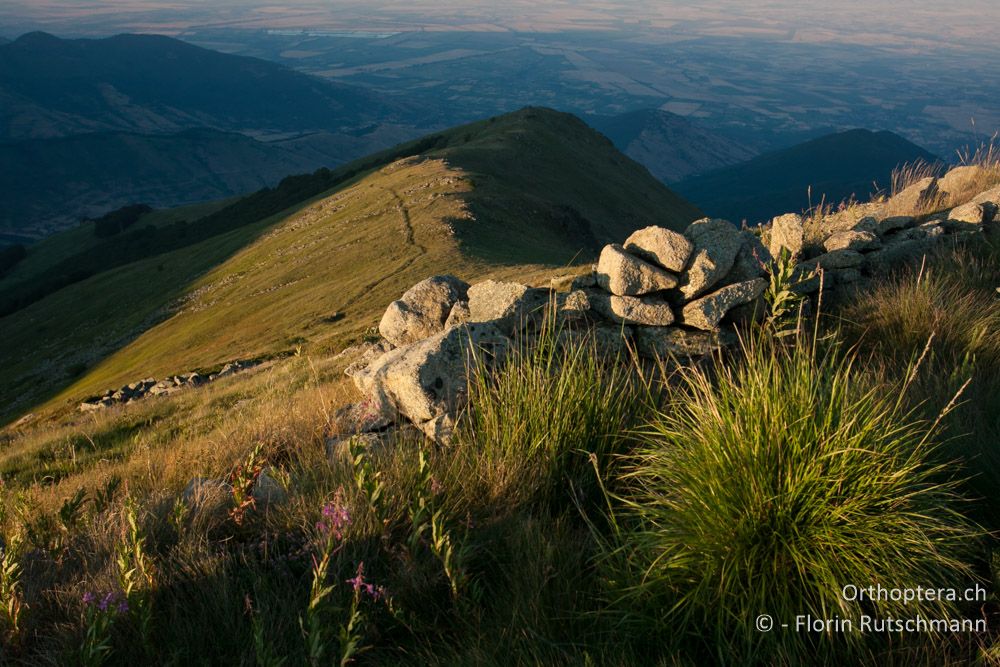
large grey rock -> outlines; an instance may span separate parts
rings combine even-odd
[[[875,231],[880,236],[884,236],[894,231],[912,227],[916,221],[916,217],[909,215],[898,215],[884,218],[876,223]]]
[[[911,185],[889,199],[886,203],[884,209],[890,215],[917,215],[928,211],[938,205],[941,200],[941,194],[938,187],[938,179],[934,177],[927,177]]]
[[[989,190],[982,192],[974,197],[970,202],[977,203],[991,202],[995,205],[1000,205],[1000,185]]]
[[[394,422],[395,416],[395,409],[390,405],[383,402],[382,397],[374,395],[367,397],[361,401],[343,406],[335,412],[333,421],[336,432],[342,435],[358,434],[382,430]]]
[[[693,251],[693,244],[683,235],[671,230],[656,226],[651,226],[639,230],[630,235],[624,244],[624,249],[632,254],[671,272],[678,273],[684,270]]]
[[[874,250],[881,246],[881,242],[878,236],[872,231],[845,231],[835,233],[826,239],[823,244],[825,250],[829,252],[840,250],[849,250],[861,252],[865,251]]]
[[[584,290],[577,289],[567,294],[559,294],[560,298],[557,301],[558,314],[563,320],[574,322],[585,320],[591,311],[591,305],[590,300],[587,294]]]
[[[672,308],[666,300],[656,296],[636,297],[610,295],[592,291],[588,296],[591,307],[597,312],[606,318],[616,323],[635,324],[654,326],[667,326],[673,323],[675,318]]]
[[[802,216],[794,213],[790,213],[775,218],[771,221],[767,236],[767,247],[773,257],[780,257],[782,250],[787,250],[792,260],[796,260],[801,256],[804,245],[804,224]]]
[[[597,282],[604,289],[618,296],[638,296],[669,289],[678,285],[678,278],[664,270],[626,252],[622,246],[613,243],[603,249],[599,259],[597,270]]]
[[[743,239],[743,243],[735,259],[732,269],[722,280],[722,284],[730,284],[747,281],[764,275],[773,260],[772,255],[757,235],[748,230],[742,230],[741,235]]]
[[[418,283],[405,292],[399,300],[395,301],[387,308],[379,325],[379,333],[392,344],[398,346],[407,345],[442,331],[446,321],[455,303],[466,298],[469,286],[458,278],[448,275],[440,275],[431,277]]]
[[[383,339],[376,341],[369,341],[348,347],[334,357],[336,361],[348,362],[344,372],[349,377],[353,377],[367,368],[370,363],[395,347],[387,341]]]
[[[494,324],[471,322],[463,326],[448,330],[407,346],[390,351],[374,362],[362,373],[354,377],[355,384],[363,394],[387,403],[430,437],[446,444],[450,436],[448,431],[458,411],[467,401],[467,373],[474,353],[486,360],[502,358],[511,342]]]
[[[831,270],[849,268],[853,268],[861,265],[863,260],[863,255],[853,250],[843,249],[832,251],[811,259],[805,261],[800,264],[811,267],[816,267],[825,270]]]
[[[692,242],[694,249],[688,268],[681,276],[680,291],[685,299],[692,299],[708,291],[715,285],[732,269],[744,240],[739,230],[726,220],[705,218],[692,223],[685,231],[685,236]]]
[[[881,250],[865,255],[861,268],[865,273],[874,274],[884,272],[901,263],[910,262],[915,262],[932,249],[935,241],[932,237],[923,239],[917,239],[907,240],[887,245]]]
[[[450,312],[444,326],[445,330],[464,324],[470,320],[471,316],[471,312],[468,302],[463,300],[455,303]]]
[[[726,286],[709,295],[687,304],[682,311],[681,319],[684,324],[700,329],[710,331],[716,329],[723,318],[730,309],[738,305],[750,302],[762,294],[767,285],[767,281],[760,278]]]
[[[993,221],[997,213],[997,205],[991,201],[977,202],[973,201],[953,209],[947,215],[946,225],[958,229],[976,227],[980,227]]]
[[[473,323],[492,322],[504,335],[511,335],[530,321],[541,317],[549,299],[550,291],[531,287],[517,283],[488,280],[472,286],[468,291],[468,322]]]
[[[345,437],[331,437],[326,440],[325,447],[328,460],[332,463],[340,462],[350,464],[352,460],[351,449],[352,445],[361,449],[368,455],[377,456],[400,444],[416,443],[427,436],[415,427],[407,424],[383,431],[372,433],[366,433]]]
[[[287,500],[288,495],[285,489],[272,475],[273,471],[264,470],[257,477],[251,490],[251,495],[259,508],[264,508],[282,503]]]
[[[949,172],[940,178],[937,183],[937,188],[942,194],[955,195],[959,195],[971,188],[975,187],[976,183],[982,181],[988,174],[986,169],[978,165],[964,165],[952,168]]]
[[[691,331],[676,327],[639,327],[635,334],[635,340],[636,348],[640,355],[651,358],[690,357],[703,356],[719,349],[730,342],[726,335],[713,331]]]

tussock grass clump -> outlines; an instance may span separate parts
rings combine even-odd
[[[962,400],[950,418],[943,423],[947,455],[964,460],[974,496],[985,499],[992,529],[1000,527],[1000,340],[1000,298],[995,291],[1000,284],[1000,246],[994,241],[982,241],[937,252],[923,267],[889,278],[860,294],[841,313],[846,333],[883,365],[883,374],[899,376],[911,360],[927,351],[923,371],[915,380],[908,401],[930,418],[963,386]]]
[[[463,444],[477,450],[476,463],[482,467],[494,495],[523,501],[566,496],[568,482],[593,478],[580,472],[589,469],[591,455],[604,462],[610,454],[621,452],[631,438],[630,430],[639,422],[651,403],[650,387],[627,353],[610,356],[601,352],[591,334],[569,331],[546,321],[535,340],[522,340],[497,369],[489,369],[483,359],[479,359],[470,380],[470,408],[464,417]]]
[[[949,617],[957,613],[949,602],[902,603],[883,600],[864,605],[842,599],[844,585],[956,587],[970,576],[969,559],[978,531],[958,510],[959,497],[943,466],[933,462],[932,429],[903,406],[906,385],[885,386],[864,373],[855,355],[831,345],[805,342],[787,348],[764,336],[744,345],[742,360],[711,373],[697,367],[684,370],[681,381],[647,429],[644,441],[621,474],[616,519],[618,544],[606,555],[620,604],[654,636],[680,641],[724,663],[810,664],[816,660],[861,656],[879,650],[863,634],[795,631],[798,617],[850,619],[857,625],[861,615]],[[772,632],[759,632],[754,623],[760,614],[769,614],[776,624]]]

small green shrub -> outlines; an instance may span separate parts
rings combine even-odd
[[[744,345],[744,359],[710,373],[695,366],[682,372],[683,380],[650,424],[642,444],[619,479],[618,508],[614,513],[617,544],[609,547],[605,560],[618,603],[653,637],[678,640],[722,663],[811,664],[817,659],[858,659],[876,648],[861,633],[795,632],[797,616],[849,619],[858,627],[860,615],[943,618],[958,615],[948,602],[874,602],[868,607],[841,598],[844,585],[958,587],[970,577],[969,555],[978,531],[956,508],[959,499],[953,483],[944,481],[945,466],[932,463],[931,428],[904,408],[900,398],[908,386],[885,387],[857,366],[856,356],[800,340],[793,346],[780,345],[767,336]],[[754,619],[768,613],[776,624],[772,632],[759,632]]]

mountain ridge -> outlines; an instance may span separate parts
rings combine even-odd
[[[58,405],[134,376],[285,352],[304,342],[329,350],[362,336],[402,286],[443,271],[473,278],[542,274],[554,268],[593,258],[601,245],[652,223],[681,228],[701,214],[574,116],[544,109],[530,108],[452,129],[368,158],[329,177],[347,179],[304,197],[280,212],[233,227],[164,254],[145,255],[57,289],[0,320],[9,342],[0,353],[0,390],[8,409],[54,396]],[[1,289],[52,273],[53,263],[41,261],[42,246],[26,259],[21,271],[0,282]],[[175,219],[161,219],[157,227],[171,234]],[[39,379],[38,368],[42,362],[52,372]],[[210,215],[225,221],[225,208]],[[72,244],[65,244],[63,258],[71,256]]]
[[[654,176],[668,184],[690,176],[752,159],[758,152],[733,139],[717,133],[685,117],[658,109],[644,109],[613,116],[594,115],[585,117],[586,121],[604,134],[624,153],[647,167]]]
[[[938,162],[938,157],[893,132],[853,129],[827,135],[787,148],[765,154],[743,163],[720,169],[671,184],[677,191],[706,210],[711,215],[754,224],[789,211],[802,211],[822,203],[834,206],[852,197],[865,201],[876,187],[884,189],[890,186],[892,172],[900,165],[917,161]]]

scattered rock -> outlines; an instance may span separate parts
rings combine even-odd
[[[395,412],[391,405],[387,405],[379,400],[379,396],[367,396],[364,400],[341,407],[334,415],[333,420],[339,433],[345,435],[364,433],[383,430],[395,421]]]
[[[989,201],[983,202],[971,202],[955,208],[948,213],[945,225],[957,229],[971,226],[980,227],[986,224],[992,223],[997,213],[997,205]]]
[[[983,167],[976,165],[965,165],[954,167],[937,181],[937,189],[943,194],[954,195],[966,190],[978,181],[982,179],[986,172]]]
[[[685,268],[694,248],[693,244],[681,234],[658,226],[651,226],[639,230],[630,235],[624,244],[625,251],[670,272],[681,273]]]
[[[469,323],[491,323],[505,335],[510,335],[527,323],[541,316],[544,306],[548,303],[549,295],[548,290],[533,288],[517,283],[488,280],[470,287],[468,291]]]
[[[598,263],[597,278],[599,286],[617,296],[638,296],[669,289],[678,285],[678,278],[664,270],[626,252],[622,246],[612,243],[603,249]]]
[[[468,301],[463,300],[455,303],[450,312],[444,326],[445,330],[462,325],[471,320],[471,313]]]
[[[866,254],[861,268],[865,273],[872,274],[883,272],[901,263],[915,261],[932,249],[933,239],[926,238],[922,239],[905,240],[889,245],[878,251]]]
[[[288,494],[282,485],[265,469],[257,477],[251,490],[251,494],[258,508],[262,509],[287,501]]]
[[[635,334],[636,347],[639,354],[651,358],[659,358],[682,357],[686,358],[703,356],[719,349],[726,344],[724,340],[727,336],[713,331],[691,331],[676,327],[640,327]]]
[[[471,322],[465,326],[452,329],[407,346],[390,351],[378,359],[367,370],[354,376],[354,381],[363,394],[389,405],[427,434],[446,445],[448,438],[440,436],[444,432],[442,416],[452,420],[467,399],[467,372],[473,352],[487,359],[498,359],[504,356],[510,341],[495,324]]]
[[[692,223],[685,232],[685,236],[692,241],[694,248],[693,255],[688,268],[682,275],[680,283],[680,291],[685,299],[691,299],[707,291],[722,279],[732,268],[744,240],[738,229],[726,220],[706,218]]]
[[[352,377],[367,368],[370,363],[393,348],[391,344],[383,339],[377,342],[367,341],[347,348],[337,355],[334,359],[343,360],[353,360],[346,368],[344,372],[348,377]]]
[[[735,259],[732,269],[722,280],[722,284],[730,284],[747,281],[764,275],[768,266],[773,262],[773,257],[758,236],[749,230],[742,230],[741,235],[743,239],[743,243]]]
[[[878,249],[881,245],[881,241],[874,231],[845,231],[835,233],[826,239],[823,244],[824,249],[829,252],[841,250],[848,250],[860,252]]]
[[[811,259],[804,261],[801,265],[828,270],[850,268],[856,267],[861,265],[863,261],[863,255],[853,250],[843,249],[832,251]]]
[[[467,298],[468,284],[453,276],[447,275],[441,275],[428,278],[418,283],[405,292],[401,298],[393,302],[386,310],[379,324],[379,333],[393,345],[400,346],[421,340],[443,330],[453,306],[458,302]]]
[[[913,216],[904,215],[902,216],[894,216],[885,218],[877,222],[875,230],[879,236],[884,236],[893,231],[912,227],[915,221]]]
[[[668,326],[674,322],[675,316],[669,303],[663,298],[654,296],[640,297],[621,296],[598,293],[592,293],[588,295],[591,306],[601,315],[614,322],[652,326]]]
[[[231,504],[233,488],[222,480],[197,477],[189,482],[182,494],[182,501],[193,509],[206,513],[212,514],[225,512]]]
[[[768,232],[767,247],[773,257],[778,258],[783,250],[787,250],[793,262],[802,256],[804,245],[804,223],[801,215],[791,213],[774,218],[771,222]]]
[[[908,187],[888,200],[886,204],[886,211],[903,211],[917,213],[933,207],[941,200],[941,194],[938,188],[938,180],[934,177],[926,177]]]
[[[708,331],[715,330],[728,311],[735,306],[749,302],[761,295],[767,286],[767,281],[762,278],[758,278],[733,285],[728,285],[709,295],[687,304],[683,309],[681,318],[683,323],[689,326]]]

